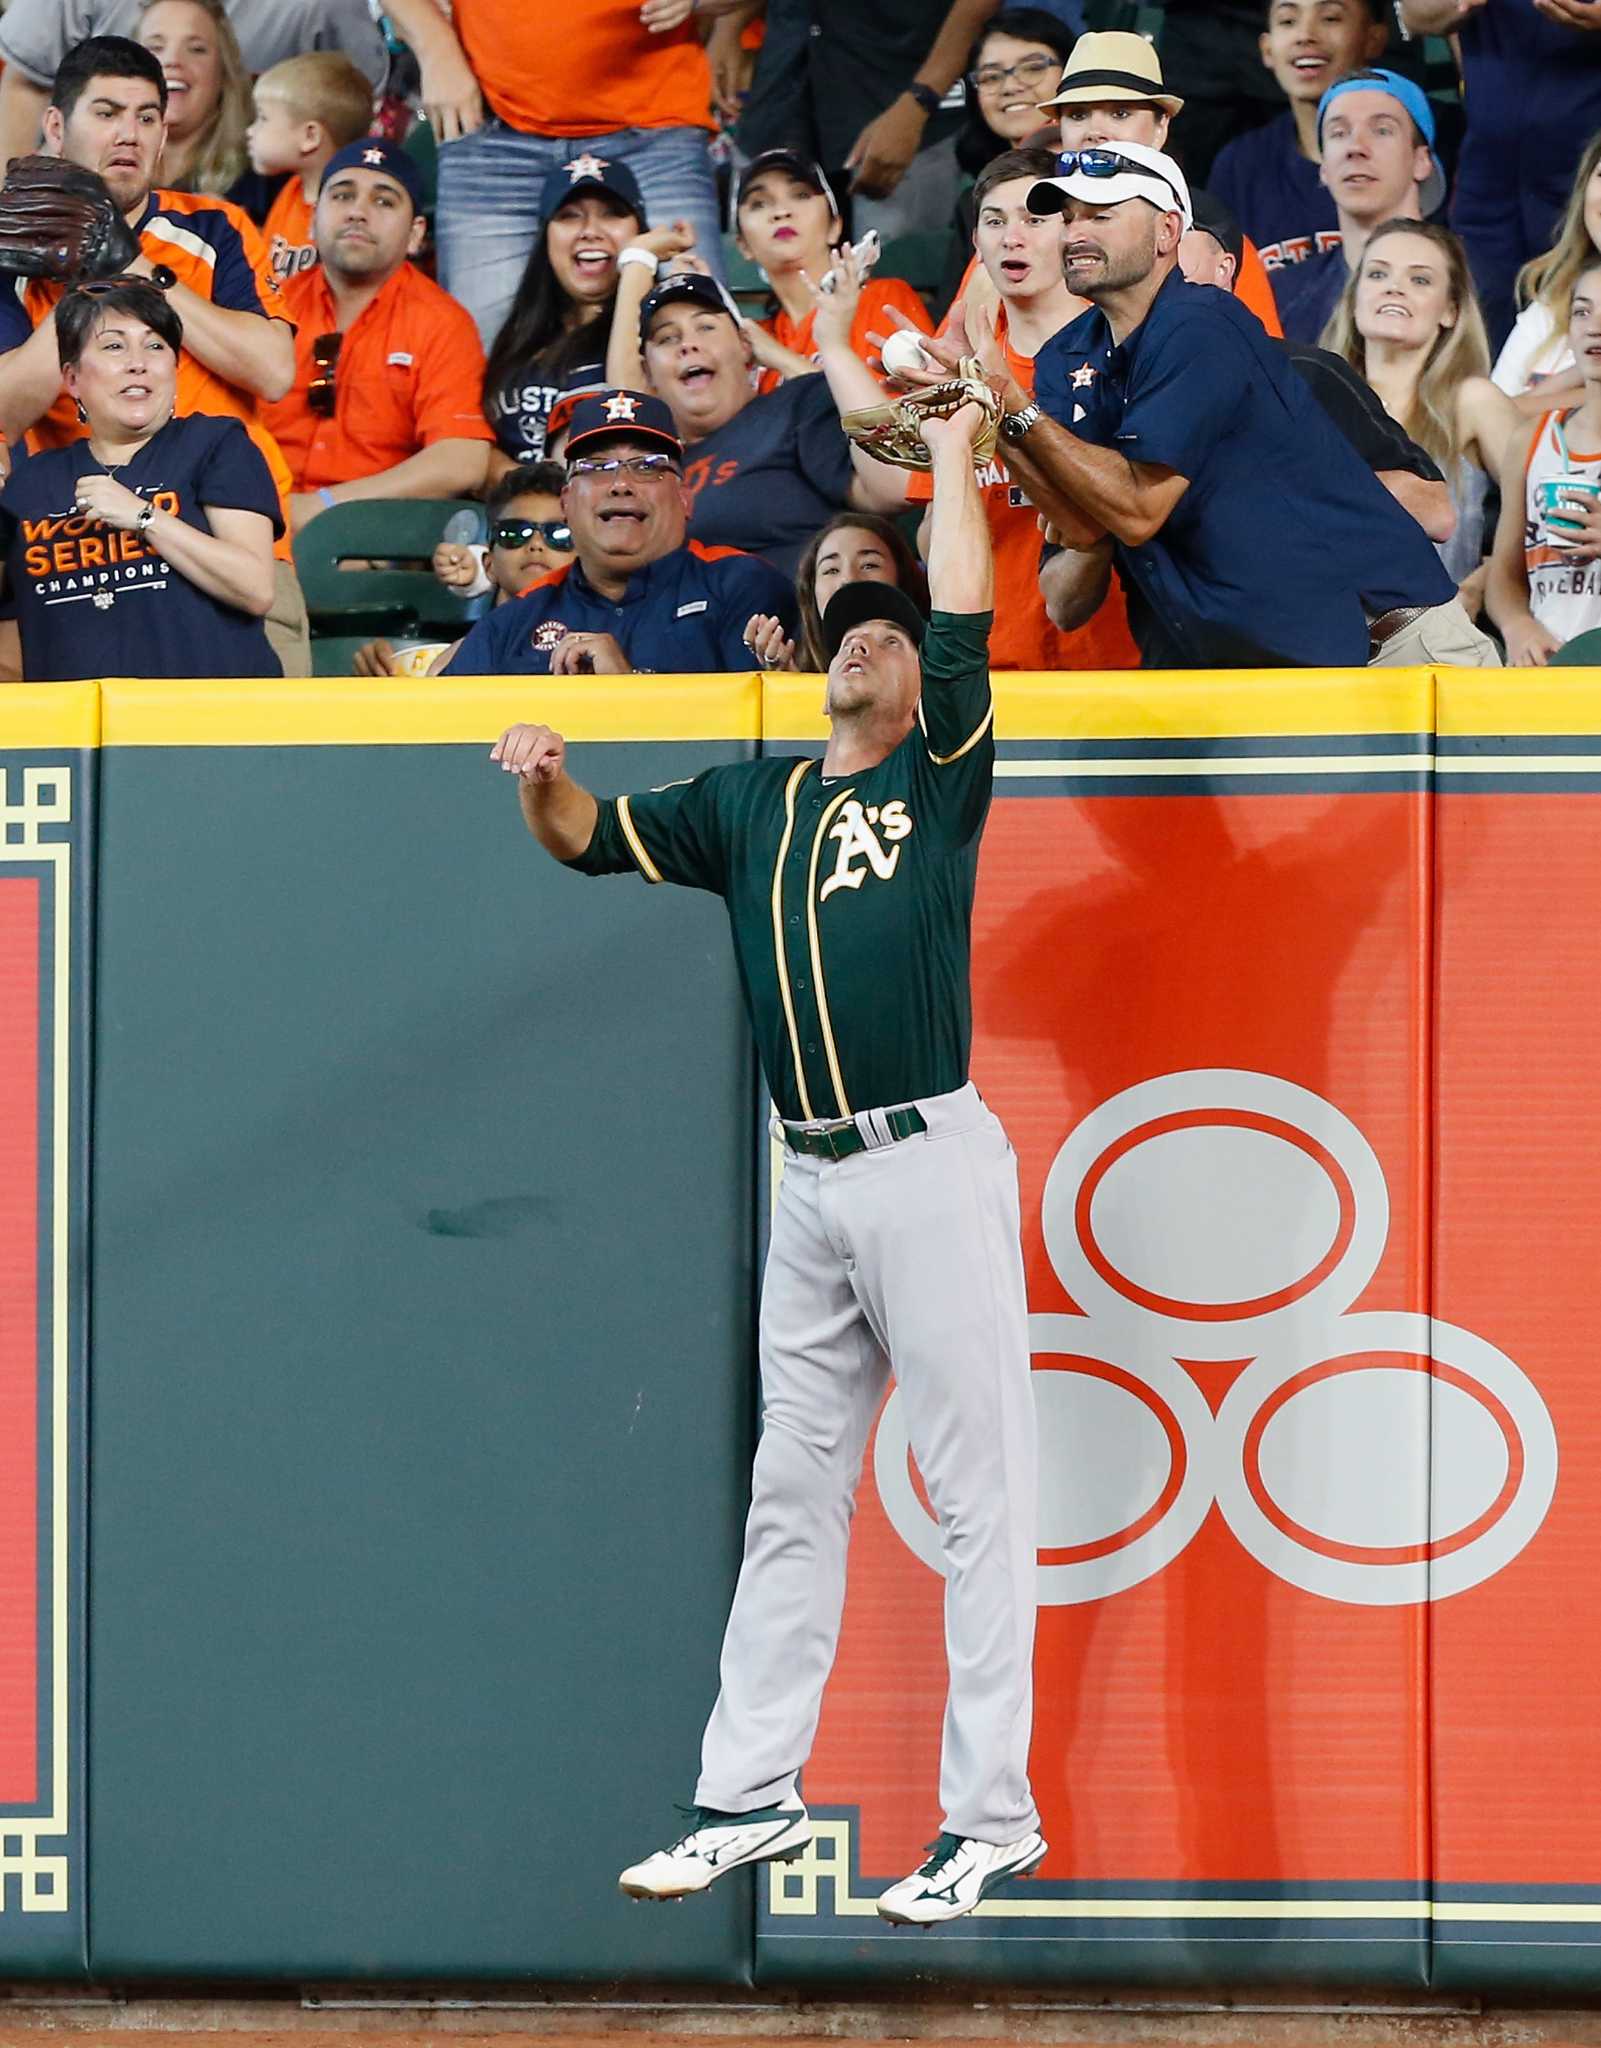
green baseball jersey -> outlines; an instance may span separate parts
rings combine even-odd
[[[970,924],[979,842],[994,784],[993,709],[987,660],[990,614],[933,613],[924,644],[919,715],[907,737],[878,765],[859,774],[825,779],[818,761],[779,758],[720,766],[680,784],[603,802],[591,844],[571,865],[590,875],[626,872],[712,891],[725,898],[745,997],[769,1089],[780,1114],[789,1120],[831,1119],[955,1090],[967,1081],[971,1039]]]

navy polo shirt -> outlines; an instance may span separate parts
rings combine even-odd
[[[1189,485],[1159,532],[1138,547],[1116,543],[1117,568],[1130,598],[1130,624],[1147,667],[1364,666],[1369,658],[1368,621],[1399,606],[1435,606],[1455,597],[1455,587],[1422,529],[1381,485],[1256,318],[1224,290],[1186,283],[1176,268],[1160,288],[1142,324],[1118,347],[1103,313],[1093,308],[1048,340],[1035,359],[1035,395],[1044,410],[1082,439],[1182,474]]]
[[[693,541],[637,571],[618,600],[607,599],[590,584],[579,562],[541,579],[524,596],[499,605],[473,627],[443,672],[452,675],[549,674],[552,651],[569,632],[608,633],[616,639],[636,670],[687,674],[749,670],[756,664],[743,639],[744,626],[755,612],[779,616],[792,636],[797,618],[794,591],[787,579],[756,557],[705,549]]]

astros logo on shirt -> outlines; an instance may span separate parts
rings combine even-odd
[[[531,644],[536,651],[550,653],[569,632],[569,628],[560,620],[544,620],[535,627],[531,636]]]
[[[914,826],[903,800],[895,799],[882,806],[863,806],[856,798],[847,798],[827,836],[840,844],[834,869],[818,893],[821,902],[838,888],[859,889],[870,871],[881,881],[892,879],[900,860],[900,842],[909,836]],[[867,862],[865,866],[855,865],[859,859]],[[879,834],[890,844],[887,850]]]

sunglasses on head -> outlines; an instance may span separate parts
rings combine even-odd
[[[1090,179],[1110,179],[1125,173],[1157,178],[1178,200],[1179,194],[1171,179],[1155,167],[1124,156],[1116,150],[1094,146],[1060,153],[1057,159],[1057,175],[1063,177],[1081,173]]]
[[[343,341],[343,333],[335,331],[317,337],[312,344],[312,360],[316,373],[308,385],[307,402],[312,413],[325,418],[333,416],[336,406],[336,367]]]
[[[570,551],[574,545],[570,526],[563,519],[537,522],[511,520],[494,522],[489,532],[492,546],[508,549],[526,546],[537,536],[548,546],[559,551]]]

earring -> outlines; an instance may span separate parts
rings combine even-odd
[[[88,416],[81,400],[75,401],[77,417],[80,424],[88,424]]]

